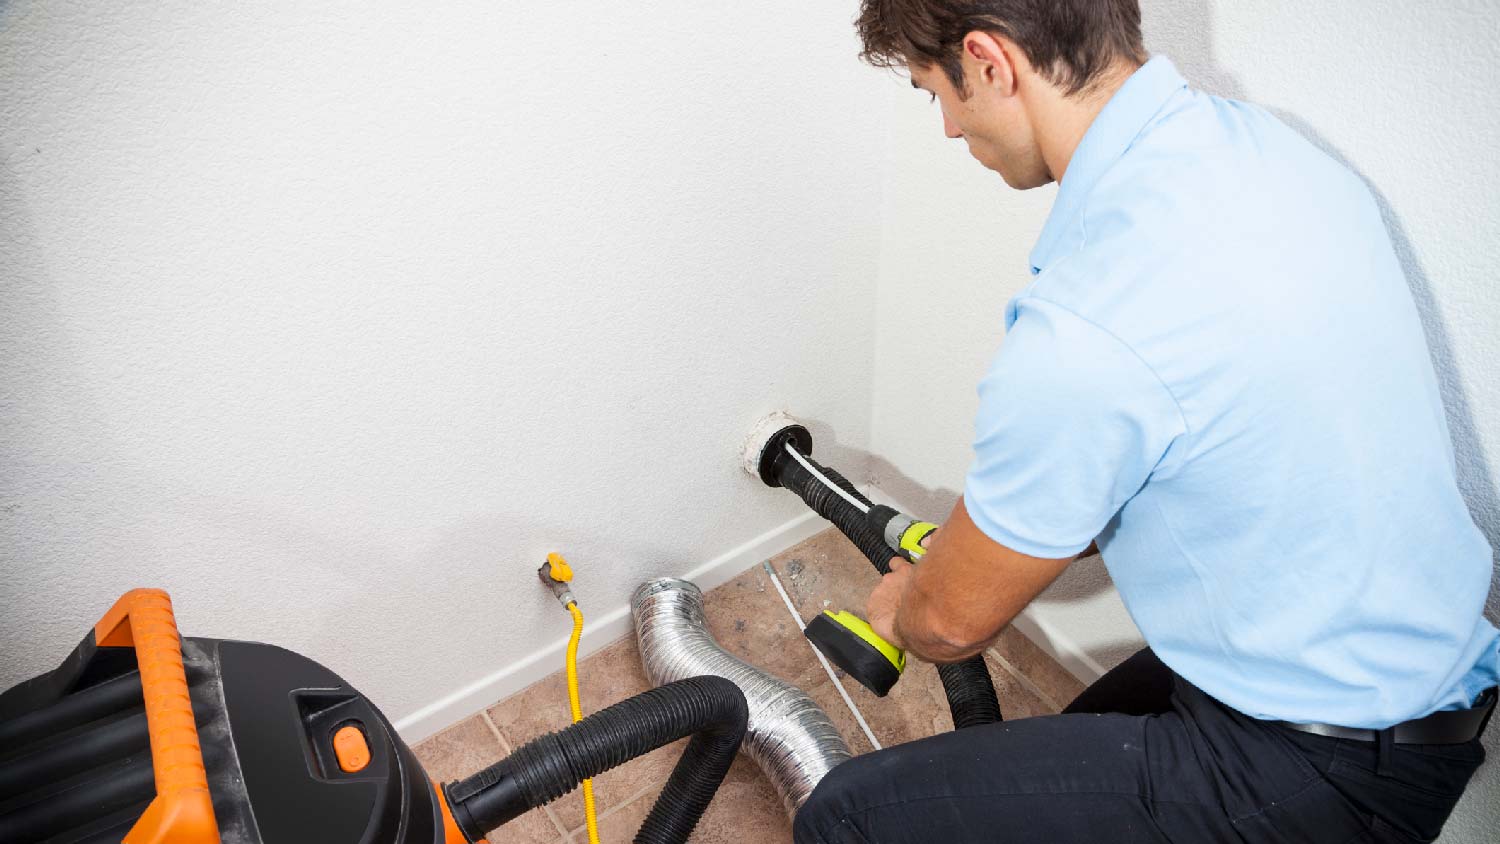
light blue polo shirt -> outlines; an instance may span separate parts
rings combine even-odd
[[[1471,519],[1456,483],[1453,452],[1423,328],[1376,203],[1364,182],[1262,109],[1191,90],[1168,59],[1157,57],[1136,72],[1099,115],[1074,154],[1032,259],[1033,282],[1007,306],[1005,340],[980,388],[974,459],[964,490],[969,514],[989,537],[1020,552],[1049,559],[1074,555],[1096,540],[1130,615],[1165,664],[1217,699],[1253,717],[1379,728],[1442,709],[1464,708],[1500,675],[1500,634],[1481,615],[1491,576],[1491,550]]]

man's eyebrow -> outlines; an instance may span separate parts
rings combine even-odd
[[[921,90],[921,87],[914,78],[909,78],[911,86],[915,89]]]

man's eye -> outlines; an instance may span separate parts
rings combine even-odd
[[[936,96],[935,92],[929,92],[930,103],[936,103]]]

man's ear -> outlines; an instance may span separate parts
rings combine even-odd
[[[1017,46],[1009,39],[981,31],[973,31],[965,35],[961,47],[961,59],[967,82],[1005,96],[1014,95],[1018,88],[1019,63],[1026,61]]]

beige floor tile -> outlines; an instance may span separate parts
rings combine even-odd
[[[1033,686],[1024,680],[1017,677],[991,654],[986,653],[985,657],[1005,720],[1019,720],[1025,718],[1056,714],[1059,710],[1053,702],[1037,694]]]
[[[854,717],[827,676],[762,568],[758,565],[704,596],[709,630],[728,651],[806,690],[825,710],[858,755],[872,749]],[[848,541],[832,528],[770,560],[803,619],[827,608],[860,611],[869,592],[878,582],[878,574]],[[1007,719],[1047,715],[1071,699],[1083,686],[1021,634],[1009,628],[986,657]],[[951,718],[936,668],[914,661],[893,691],[882,700],[847,678],[843,684],[883,745],[897,744],[952,730]],[[697,842],[790,841],[790,824],[771,785],[747,758],[740,756],[692,839]],[[630,842],[685,745],[685,740],[637,759],[595,779],[604,842]],[[564,676],[559,672],[487,710],[506,742],[515,745],[570,724]],[[579,666],[584,710],[590,713],[649,688],[632,635],[588,658]],[[482,766],[494,747],[468,721],[422,744],[437,766],[465,773]],[[560,825],[577,841],[586,841],[581,795],[577,790],[548,807],[556,821],[549,830],[516,830],[517,835],[558,834]],[[554,838],[515,838],[526,841]]]
[[[558,832],[552,821],[540,814],[538,810],[533,810],[486,835],[485,840],[492,844],[557,844],[570,840]]]
[[[443,783],[466,777],[509,755],[508,750],[499,740],[481,715],[476,715],[412,747],[429,777]],[[538,844],[563,841],[562,831],[544,807],[527,813],[486,837],[492,843]]]
[[[825,610],[847,610],[863,615],[864,607],[870,593],[880,581],[880,575],[856,547],[834,528],[829,529],[772,558],[770,562],[776,570],[799,613],[806,620]]]
[[[740,844],[744,842],[771,844],[791,841],[791,825],[779,797],[761,772],[746,758],[738,757],[689,840],[695,844]],[[650,787],[629,803],[599,818],[601,844],[624,844],[631,841],[657,800],[659,789]],[[579,844],[587,841],[586,830],[574,831],[572,840]]]
[[[908,742],[953,729],[951,712],[939,673],[934,665],[915,660],[910,661],[902,678],[885,698],[879,698],[850,679],[844,685],[883,747]],[[1008,720],[1052,714],[1057,711],[1051,702],[1041,697],[991,656],[986,659],[1004,717]]]
[[[430,778],[444,782],[466,777],[503,758],[507,755],[504,747],[481,715],[475,715],[413,746],[413,750]]]
[[[801,625],[789,613],[769,577],[758,564],[725,584],[706,593],[704,597],[704,611],[709,631],[723,648],[764,671],[805,689],[827,676],[802,634]]]
[[[936,669],[932,665],[912,660],[902,676],[885,698],[878,697],[851,680],[845,680],[845,687],[882,745],[886,747],[927,737],[952,728],[949,710]]]
[[[487,710],[489,715],[504,737],[512,746],[519,746],[546,733],[563,729],[571,723],[565,675],[560,671]],[[627,636],[580,662],[579,668],[581,706],[586,715],[649,689],[633,637]],[[634,759],[594,779],[596,806],[601,812],[623,803],[639,791],[643,783],[663,782],[682,751],[682,741]],[[575,790],[550,805],[566,830],[572,831],[584,825],[582,790]]]
[[[640,792],[631,800],[623,805],[614,807],[608,812],[601,812],[598,819],[601,844],[629,844],[652,808],[659,792],[659,785]],[[579,829],[572,834],[570,841],[576,844],[588,844],[587,830]]]
[[[1085,684],[1076,678],[1028,638],[1013,627],[1007,626],[991,649],[1035,685],[1044,697],[1056,704],[1059,709],[1065,707],[1084,690]]]
[[[691,840],[703,844],[739,844],[743,842],[765,842],[769,844],[791,841],[791,824],[779,795],[759,769],[745,757],[739,757],[701,820]]]

